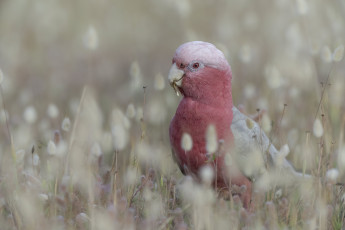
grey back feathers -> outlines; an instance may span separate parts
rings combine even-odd
[[[284,158],[288,155],[288,150],[278,151],[258,124],[253,120],[239,111],[236,107],[233,107],[233,120],[231,125],[231,129],[234,137],[234,147],[232,150],[231,156],[234,158],[239,169],[244,175],[253,181],[262,180],[268,180],[274,183],[281,180],[280,176],[284,176],[284,180],[296,181],[294,179],[307,178],[311,177],[308,175],[303,175],[300,173],[296,172],[292,165]]]

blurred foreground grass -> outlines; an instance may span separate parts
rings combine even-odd
[[[344,127],[345,119],[345,66],[341,56],[345,39],[345,2],[341,0],[321,1],[294,0],[256,1],[174,1],[170,0],[128,1],[48,1],[2,0],[0,4],[0,67],[2,71],[0,118],[0,229],[263,229],[342,229],[344,221],[344,187],[335,185],[335,181],[343,181],[345,165]],[[234,104],[243,104],[249,113],[255,113],[257,108],[266,111],[261,125],[278,149],[287,143],[292,151],[288,157],[297,168],[322,178],[314,184],[289,188],[270,187],[267,191],[256,191],[254,212],[250,213],[242,209],[237,196],[228,202],[217,198],[214,191],[206,185],[196,184],[189,179],[183,179],[171,156],[168,134],[168,126],[179,100],[167,85],[166,77],[174,51],[182,43],[191,40],[205,40],[216,44],[227,56],[233,71],[233,92]],[[236,192],[242,188],[232,188]]]

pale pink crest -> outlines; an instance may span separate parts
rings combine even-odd
[[[230,67],[223,53],[212,44],[207,42],[199,41],[193,41],[185,43],[178,47],[174,56],[174,59],[178,59],[186,64],[190,63],[194,61],[199,61],[206,65],[210,66],[217,69],[222,70],[226,69]]]

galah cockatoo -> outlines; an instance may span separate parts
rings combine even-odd
[[[285,157],[289,151],[278,151],[273,145],[257,123],[253,120],[239,111],[233,104],[231,86],[232,75],[231,68],[223,53],[212,44],[200,41],[186,42],[178,47],[173,57],[168,79],[178,95],[182,93],[183,97],[170,124],[169,132],[174,158],[183,174],[191,175],[196,178],[200,178],[200,170],[207,165],[212,167],[215,177],[213,183],[218,190],[229,189],[231,185],[246,186],[245,192],[239,195],[245,208],[249,207],[251,199],[252,182],[264,177],[271,170],[285,176],[299,177],[304,175],[295,171]]]

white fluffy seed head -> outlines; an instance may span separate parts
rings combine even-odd
[[[276,164],[281,166],[285,160],[287,155],[289,154],[290,150],[288,145],[286,144],[282,146],[277,155]]]
[[[136,118],[135,118],[137,122],[141,122],[142,118],[143,120],[143,114],[144,116],[142,107],[137,107],[136,112]]]
[[[57,149],[55,144],[51,139],[48,143],[47,147],[47,151],[49,155],[55,155],[57,153]]]
[[[252,50],[250,46],[248,45],[243,45],[240,50],[240,54],[239,55],[241,60],[246,63],[250,62],[252,58]]]
[[[234,162],[233,158],[232,157],[228,152],[225,156],[225,165],[228,167],[232,167]]]
[[[125,174],[124,175],[124,180],[126,185],[134,185],[138,180],[139,176],[137,170],[133,167],[128,167]]]
[[[79,224],[84,224],[88,222],[89,220],[89,218],[87,214],[83,213],[79,213],[76,217],[76,222]]]
[[[326,172],[326,177],[327,181],[332,182],[330,183],[335,183],[339,175],[339,173],[338,169],[334,168],[330,169]]]
[[[161,108],[165,105],[162,104],[162,101],[155,99],[154,99],[147,103],[146,116],[147,119],[150,123],[158,125],[164,122],[166,118],[167,114],[167,111]]]
[[[134,106],[132,103],[127,106],[126,115],[128,118],[134,118],[136,114],[136,111]]]
[[[190,151],[192,149],[193,145],[193,143],[191,135],[187,133],[183,133],[181,140],[181,145],[182,149],[184,149],[186,151]]]
[[[49,198],[50,197],[46,194],[42,193],[41,192],[38,196],[39,199],[44,202],[48,200]]]
[[[289,146],[286,144],[282,146],[279,152],[279,156],[280,155],[285,158],[286,158],[290,151]]]
[[[282,189],[278,189],[275,193],[275,199],[279,199],[282,195]]]
[[[322,136],[324,131],[321,121],[318,119],[316,119],[313,126],[313,133],[315,137],[319,137],[318,138]]]
[[[342,60],[344,55],[344,45],[339,45],[341,46],[338,46],[335,50],[333,54],[333,57],[332,57],[335,62],[338,62]]]
[[[122,125],[124,128],[129,129],[131,127],[131,123],[127,116],[122,112],[123,111],[117,108],[116,108],[114,109],[113,110],[111,116],[111,124],[114,125]]]
[[[126,146],[128,142],[128,135],[127,130],[122,126],[124,125],[114,125],[112,128],[112,132],[114,148],[117,150],[123,150]]]
[[[297,9],[299,14],[303,15],[307,13],[309,9],[308,5],[306,1],[307,0],[297,0]]]
[[[92,145],[91,150],[91,154],[96,157],[100,157],[102,155],[102,151],[101,147],[99,143],[96,142]]]
[[[58,107],[54,104],[49,104],[47,109],[47,113],[49,117],[54,118],[58,117],[59,113],[59,111]]]
[[[69,118],[67,117],[65,117],[62,123],[62,130],[66,131],[67,133],[69,131],[71,126],[71,122]]]
[[[266,66],[265,71],[265,77],[270,88],[275,89],[276,89],[284,85],[285,83],[285,81],[281,73],[277,67],[269,65],[270,66]]]
[[[332,53],[329,47],[327,46],[326,46],[322,48],[321,53],[321,58],[322,58],[324,62],[328,63],[332,61]]]
[[[37,119],[37,114],[36,109],[32,106],[27,106],[25,110],[23,116],[26,122],[30,124],[35,123]]]
[[[83,38],[84,45],[87,49],[94,50],[98,48],[99,40],[98,38],[98,34],[95,28],[91,25],[88,29],[86,33]]]
[[[244,93],[245,97],[249,99],[254,97],[256,93],[256,89],[254,85],[252,84],[248,84],[246,85],[245,85],[244,89]]]
[[[266,113],[264,114],[263,115],[261,121],[262,127],[264,131],[264,132],[269,133],[271,131],[272,127],[271,121],[268,115]]]
[[[209,165],[206,165],[202,167],[200,171],[200,176],[203,182],[204,183],[208,185],[210,185],[212,182],[214,178],[214,172],[213,168]]]
[[[154,88],[157,90],[163,90],[165,87],[165,80],[162,74],[160,73],[158,73],[155,77],[154,84]]]
[[[207,127],[206,136],[206,149],[208,153],[214,153],[216,152],[218,148],[218,144],[216,128],[213,124],[212,124]]]
[[[56,155],[60,157],[63,157],[66,153],[67,149],[67,145],[64,141],[60,141],[58,145],[56,147]]]
[[[33,155],[32,162],[34,166],[38,166],[40,162],[40,158],[39,157],[36,153]]]

